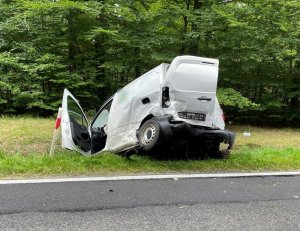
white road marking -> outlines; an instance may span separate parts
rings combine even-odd
[[[54,183],[77,182],[88,182],[115,181],[138,180],[144,180],[167,179],[172,179],[174,180],[198,178],[228,178],[251,177],[257,177],[280,176],[295,176],[300,175],[300,171],[290,172],[264,172],[242,173],[225,173],[193,174],[176,174],[154,175],[142,175],[120,176],[93,177],[85,177],[63,178],[53,178],[31,179],[4,180],[0,180],[0,185],[21,184],[29,184],[50,183]]]

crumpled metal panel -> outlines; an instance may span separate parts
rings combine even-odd
[[[107,128],[107,141],[105,150],[116,152],[131,148],[137,145],[136,131],[139,127],[142,120],[150,114],[157,116],[162,115],[161,105],[161,93],[163,73],[165,66],[162,64],[143,75],[126,86],[117,92],[114,98],[111,108]],[[145,98],[149,98],[150,102],[145,104],[141,101]]]
[[[136,135],[136,131],[140,126],[143,119],[150,114],[157,116],[168,114],[172,115],[175,120],[185,121],[190,124],[214,128],[218,128],[224,130],[225,126],[222,116],[223,113],[216,96],[216,92],[218,77],[218,69],[219,61],[215,59],[211,59],[189,56],[181,56],[174,59],[171,65],[166,64],[162,64],[146,73],[123,88],[116,93],[111,108],[107,128],[107,140],[106,145],[103,151],[110,151],[114,152],[123,151],[135,147],[138,141]],[[206,114],[206,121],[201,121],[178,118],[179,111],[186,111],[197,112]],[[167,108],[162,108],[161,104],[162,100],[162,87],[169,86],[170,100],[170,106]],[[145,104],[141,101],[145,98],[149,98],[150,102]],[[210,98],[206,101],[197,99],[202,97]]]

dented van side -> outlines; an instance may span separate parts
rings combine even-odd
[[[155,152],[168,146],[172,146],[179,141],[185,145],[194,145],[195,141],[199,140],[203,141],[203,147],[207,143],[214,146],[214,150],[217,150],[221,142],[227,143],[230,151],[234,141],[234,134],[224,130],[225,126],[223,118],[223,113],[216,96],[219,61],[215,59],[211,59],[191,56],[179,56],[174,59],[171,64],[161,64],[130,83],[117,92],[110,101],[109,111],[101,111],[105,109],[103,105],[88,127],[88,134],[90,138],[80,142],[80,136],[83,132],[83,137],[88,137],[82,130],[75,132],[83,126],[75,126],[76,120],[72,119],[74,116],[68,107],[68,99],[77,100],[66,90],[67,97],[64,93],[63,108],[63,118],[62,129],[66,133],[62,132],[63,144],[67,148],[79,151],[84,154],[91,155],[105,151],[117,152],[121,152],[135,148],[139,148],[145,151]],[[105,114],[107,121],[100,123],[102,127],[96,127],[97,116]],[[97,139],[101,139],[102,150],[93,148],[97,143]],[[87,146],[89,141],[91,146],[90,151],[84,153],[81,149]],[[80,106],[78,103],[78,111],[82,111],[83,118],[86,118]],[[67,134],[66,131],[72,131]],[[172,139],[175,137],[179,139]]]

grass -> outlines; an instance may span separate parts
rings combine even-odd
[[[48,155],[53,133],[54,119],[31,118],[21,117],[2,117],[0,120],[0,178],[9,178],[33,176],[80,175],[110,175],[123,174],[175,172],[212,172],[235,171],[286,170],[300,170],[300,129],[277,129],[237,126],[230,127],[237,135],[236,143],[233,151],[229,158],[224,160],[186,161],[157,161],[145,156],[140,156],[134,155],[129,159],[116,155],[108,153],[91,157],[85,157],[73,152],[64,150],[57,144],[54,157],[48,157]],[[251,132],[251,137],[245,137],[241,134],[245,131]]]

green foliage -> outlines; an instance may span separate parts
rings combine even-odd
[[[57,110],[64,87],[69,88],[79,99],[86,109],[94,108],[118,89],[148,70],[162,62],[170,62],[176,55],[189,54],[220,59],[219,90],[220,101],[232,111],[234,117],[247,115],[237,114],[246,109],[256,109],[254,121],[263,118],[276,118],[276,123],[288,121],[293,124],[300,123],[300,26],[300,3],[295,0],[259,0],[247,1],[187,0],[183,1],[167,0],[119,1],[73,0],[50,1],[46,0],[0,0],[0,113],[13,113],[17,114],[30,113],[48,115]]]
[[[217,94],[220,104],[229,107],[235,107],[240,109],[244,109],[257,108],[259,105],[250,101],[249,99],[243,96],[237,91],[231,88],[219,88]]]

